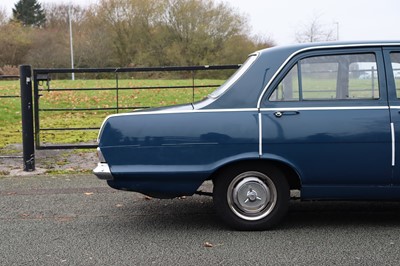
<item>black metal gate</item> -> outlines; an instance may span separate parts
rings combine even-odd
[[[156,107],[149,105],[121,105],[121,94],[127,91],[144,90],[166,90],[168,89],[191,90],[191,98],[188,102],[195,101],[195,91],[199,89],[218,87],[221,84],[197,84],[195,77],[199,75],[205,76],[203,71],[218,71],[235,70],[241,65],[219,65],[217,66],[164,67],[121,68],[59,69],[34,69],[32,77],[33,84],[34,114],[34,125],[35,145],[36,149],[84,149],[97,147],[95,139],[82,141],[76,140],[71,143],[65,143],[64,138],[62,143],[47,142],[43,140],[43,136],[55,136],[74,131],[87,135],[97,134],[99,129],[100,123],[94,124],[89,123],[85,126],[61,125],[63,123],[56,123],[50,126],[43,126],[42,119],[45,116],[51,114],[55,117],[54,120],[62,120],[61,114],[81,116],[79,115],[89,116],[95,113],[104,112],[103,118],[109,114],[123,112],[152,107]],[[102,94],[111,92],[114,99],[113,104],[106,106],[83,106],[65,103],[65,105],[56,107],[45,104],[42,99],[47,95],[60,95],[63,93],[76,94],[83,98],[86,92],[94,98]],[[190,84],[178,85],[171,85],[143,86],[122,84],[122,80],[130,79],[135,75],[140,75],[148,77],[155,75],[168,76],[174,73],[179,73],[179,75],[184,75]],[[77,80],[84,79],[92,79],[98,77],[103,80],[113,81],[113,85],[94,87],[53,87],[52,83],[54,79],[60,80],[70,79],[71,73],[75,73],[75,77],[78,76]]]
[[[131,68],[105,68],[67,69],[33,69],[28,65],[20,65],[20,72],[21,104],[22,126],[24,171],[35,171],[35,149],[79,149],[96,148],[97,144],[94,139],[89,144],[86,140],[82,142],[74,140],[69,143],[65,141],[59,142],[45,143],[41,138],[42,134],[49,133],[56,135],[60,132],[83,132],[86,136],[88,131],[97,133],[100,124],[83,126],[66,125],[58,122],[57,126],[43,126],[43,116],[47,113],[56,113],[77,114],[80,121],[86,118],[78,116],[83,114],[100,112],[117,113],[158,106],[148,105],[121,105],[120,95],[127,91],[146,90],[165,90],[170,89],[191,91],[191,97],[186,103],[195,101],[195,91],[199,89],[216,88],[221,84],[198,84],[194,76],[198,75],[205,79],[205,71],[229,71],[225,74],[224,79],[231,75],[234,70],[238,69],[240,65],[195,66],[185,67],[153,67]],[[89,96],[95,100],[97,95],[106,92],[113,92],[113,103],[108,106],[77,106],[68,102],[61,106],[52,106],[43,101],[44,96],[50,94],[57,95],[64,93],[80,93],[92,92]],[[190,83],[181,85],[149,85],[143,86],[124,84],[123,80],[128,77],[132,79],[134,75],[140,74],[148,78],[154,77],[155,73],[164,77],[169,77],[169,73],[181,73]],[[72,78],[72,73],[80,79],[87,79],[98,78],[102,80],[112,80],[114,85],[100,86],[52,87],[52,79],[65,80]],[[60,117],[55,116],[53,120],[57,121]],[[106,115],[101,114],[101,122]]]

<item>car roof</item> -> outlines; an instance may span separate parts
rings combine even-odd
[[[385,46],[396,46],[400,45],[400,40],[383,40],[381,41],[377,40],[372,41],[335,41],[323,42],[301,43],[288,45],[276,46],[264,49],[257,51],[258,53],[262,53],[269,52],[273,50],[280,50],[280,52],[285,52],[290,53],[294,51],[297,51],[311,49],[319,49],[317,48],[323,49],[336,48],[355,47],[353,48],[360,47]]]
[[[285,65],[292,57],[306,51],[329,49],[356,48],[400,46],[400,41],[388,41],[344,41],[305,43],[281,46],[277,46],[257,51],[251,54],[257,55],[258,59],[254,63],[252,67],[228,90],[215,101],[204,108],[252,108],[260,106],[260,97],[269,86],[267,81],[271,81],[276,73],[279,73],[281,67]]]

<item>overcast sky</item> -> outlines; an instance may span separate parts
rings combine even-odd
[[[378,1],[366,0],[337,0],[333,1],[313,0],[277,0],[273,1],[269,0],[214,0],[217,1],[223,1],[229,4],[240,13],[246,15],[249,20],[249,24],[252,28],[252,33],[269,37],[279,45],[289,44],[295,42],[295,34],[300,31],[315,18],[317,17],[322,26],[333,31],[335,38],[337,35],[337,29],[339,29],[339,40],[400,40],[400,28],[399,24],[400,18],[399,12],[400,8],[400,0],[382,0]],[[74,0],[68,1],[46,0],[39,0],[40,3],[57,2],[70,2],[85,5],[88,3],[95,3],[97,0]],[[4,8],[11,13],[11,9],[18,0],[1,0],[0,7]]]

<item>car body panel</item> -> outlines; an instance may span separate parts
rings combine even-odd
[[[102,140],[99,145],[114,177],[113,183],[123,179],[126,175],[130,179],[135,179],[131,187],[125,184],[124,189],[142,191],[136,187],[145,185],[138,183],[152,184],[165,180],[176,189],[175,194],[180,195],[186,190],[186,194],[193,194],[201,183],[210,176],[210,174],[228,161],[232,161],[253,158],[258,158],[258,134],[257,109],[242,110],[238,109],[229,111],[181,111],[167,110],[156,112],[144,112],[133,115],[119,115],[107,120],[103,126]],[[180,184],[185,184],[185,190],[179,189]],[[168,190],[167,185],[162,188]],[[154,195],[152,191],[146,193]],[[241,124],[236,124],[239,119]],[[162,131],[157,129],[163,127]]]
[[[257,58],[246,71],[221,94],[214,98],[210,97],[197,103],[109,116],[104,122],[99,133],[99,145],[113,179],[107,181],[111,187],[139,192],[161,198],[193,194],[204,180],[210,179],[219,170],[228,165],[251,160],[261,164],[278,163],[289,167],[299,180],[302,199],[399,199],[400,168],[397,162],[400,157],[400,102],[395,93],[394,70],[392,74],[389,53],[400,49],[400,42],[360,42],[309,44],[302,44],[285,47],[277,47],[259,51],[254,54]],[[318,56],[357,54],[374,54],[378,68],[369,78],[377,80],[379,97],[370,99],[320,101],[322,100],[270,102],[269,98],[292,67],[303,59]],[[358,77],[363,77],[361,71]]]
[[[289,115],[278,118],[274,115],[275,111],[263,111],[263,152],[276,154],[292,162],[301,172],[303,185],[379,185],[391,183],[391,143],[389,113],[387,109],[377,109],[351,110],[342,109],[338,110],[302,110],[296,115]],[[309,121],[316,121],[312,126],[303,126]],[[358,174],[362,171],[362,175]]]

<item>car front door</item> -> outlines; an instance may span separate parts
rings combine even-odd
[[[392,183],[392,165],[391,124],[387,99],[386,86],[381,48],[311,52],[299,55],[291,60],[268,90],[261,103],[261,133],[260,156],[285,162],[297,170],[301,178],[302,188],[302,197],[315,198],[375,198],[369,188],[387,186]]]

